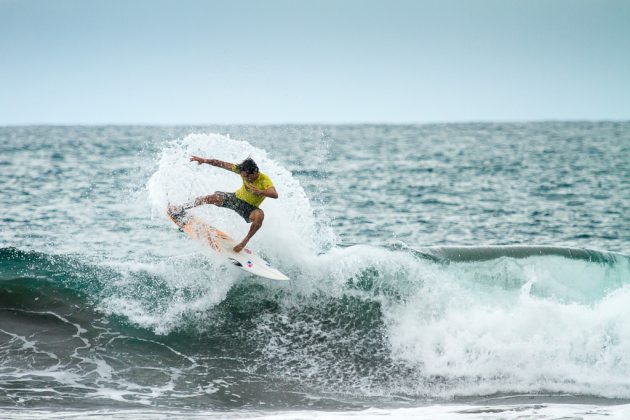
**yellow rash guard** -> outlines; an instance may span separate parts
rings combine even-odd
[[[246,189],[246,184],[248,183],[242,176],[243,184],[235,193],[235,196],[239,199],[248,203],[258,208],[266,197],[254,194]],[[261,172],[260,171],[258,177],[254,182],[250,183],[255,187],[261,190],[265,190],[269,188],[273,187],[272,182],[269,177]],[[240,175],[240,171],[238,170],[237,165],[232,165],[231,170],[236,173]]]

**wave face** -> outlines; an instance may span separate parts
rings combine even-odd
[[[120,409],[152,407],[176,410],[338,409],[525,397],[630,402],[630,260],[627,255],[626,188],[627,125],[559,125],[383,127],[226,127],[232,135],[193,133],[187,128],[150,128],[134,127],[16,128],[8,142],[0,142],[4,202],[8,203],[0,233],[0,407]],[[265,223],[250,245],[292,279],[283,283],[256,278],[215,258],[204,246],[179,233],[163,212],[168,202],[178,203],[219,190],[234,191],[241,182],[233,173],[188,162],[189,155],[210,156],[233,162],[251,155],[275,183],[281,199],[264,201]],[[238,238],[248,229],[238,214],[206,205],[193,211]],[[581,157],[581,177],[571,180],[566,169],[574,160],[560,153],[566,148]],[[609,142],[590,160],[591,145],[584,139],[592,133]],[[597,176],[614,166],[606,179],[620,188],[606,193]],[[563,170],[549,174],[541,161]],[[548,242],[559,246],[522,246]],[[617,254],[593,248],[622,250]],[[592,206],[581,202],[593,196]]]
[[[417,252],[354,245],[312,257],[288,288],[250,278],[234,283],[216,303],[199,306],[197,291],[170,285],[164,277],[140,271],[129,273],[83,264],[72,258],[6,249],[0,251],[0,332],[3,369],[0,400],[73,401],[78,405],[88,397],[95,404],[151,404],[186,407],[226,407],[264,404],[279,407],[314,404],[322,408],[358,404],[364,399],[390,401],[402,399],[446,398],[518,393],[581,394],[612,398],[630,398],[630,330],[628,326],[630,287],[630,260],[623,256],[603,255],[596,261],[547,254],[519,258],[500,256],[479,261],[436,261],[417,256]]]

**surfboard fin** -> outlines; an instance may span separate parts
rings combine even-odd
[[[243,267],[243,265],[238,261],[232,258],[229,258],[229,261],[234,265],[239,267]]]

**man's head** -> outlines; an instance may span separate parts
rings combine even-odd
[[[258,177],[259,169],[257,165],[252,158],[248,158],[244,160],[244,161],[237,165],[237,167],[243,177],[249,182],[255,181]]]

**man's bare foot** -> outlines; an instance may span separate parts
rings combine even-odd
[[[241,242],[241,243],[237,245],[233,248],[234,252],[238,253],[239,252],[246,246],[246,242]]]

